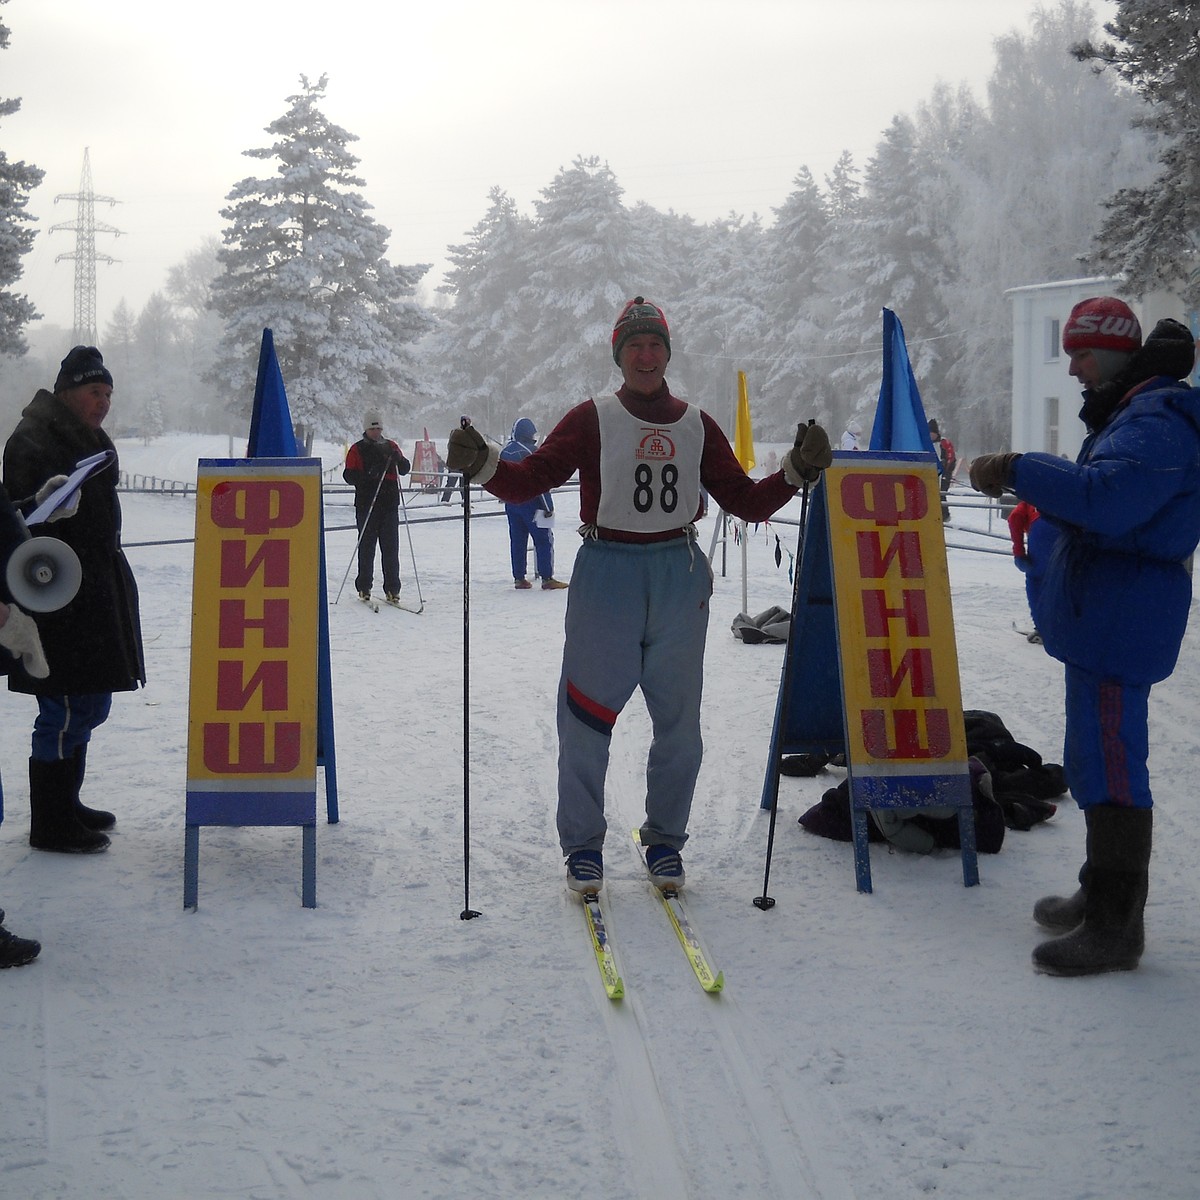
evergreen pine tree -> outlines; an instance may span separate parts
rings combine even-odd
[[[767,346],[771,355],[763,386],[778,434],[789,434],[802,416],[827,419],[831,405],[819,359],[824,339],[822,318],[829,310],[821,279],[822,267],[821,248],[828,234],[830,222],[825,200],[806,165],[796,175],[790,195],[775,212],[775,223],[765,232],[762,259],[763,285],[767,293]]]
[[[1137,124],[1161,137],[1158,177],[1144,185],[1121,188],[1107,201],[1108,215],[1098,233],[1089,263],[1093,268],[1125,275],[1126,286],[1139,297],[1156,288],[1177,287],[1187,305],[1200,308],[1200,273],[1197,269],[1197,253],[1200,248],[1200,79],[1196,6],[1165,0],[1118,0],[1116,18],[1103,26],[1111,41],[1084,40],[1073,47],[1075,57],[1111,69],[1146,101],[1136,117]]]
[[[347,148],[357,138],[329,121],[318,106],[325,96],[326,76],[314,84],[301,75],[302,91],[288,98],[289,110],[266,129],[275,139],[269,147],[245,151],[250,158],[279,161],[274,177],[242,179],[228,194],[229,205],[220,212],[228,223],[218,257],[224,272],[213,281],[212,303],[225,322],[215,374],[242,414],[249,412],[263,328],[272,328],[293,419],[332,437],[357,428],[363,403],[384,407],[400,392],[418,388],[411,345],[435,326],[432,315],[415,300],[415,288],[429,266],[394,267],[385,257],[390,232],[368,215],[371,207],[357,190],[365,184],[354,172],[359,160]]]
[[[523,375],[529,330],[523,322],[519,296],[525,277],[525,256],[533,224],[519,214],[513,200],[498,186],[489,191],[490,208],[468,235],[467,242],[447,248],[451,267],[440,290],[455,300],[428,344],[426,358],[439,377],[439,391],[494,438],[504,437],[516,416],[510,396],[510,385]]]
[[[4,151],[0,149],[0,354],[21,355],[28,349],[23,334],[25,325],[41,317],[27,296],[13,292],[10,287],[21,278],[23,271],[21,259],[31,248],[36,233],[29,225],[34,220],[26,211],[29,195],[40,183],[44,174],[43,170],[23,162],[10,162]],[[15,114],[21,107],[20,99],[0,99],[0,119]],[[7,48],[11,30],[0,20],[0,51]]]
[[[995,41],[996,63],[987,87],[988,103],[982,119],[973,106],[956,98],[952,115],[927,107],[919,116],[922,143],[937,160],[942,187],[952,189],[952,240],[947,253],[957,267],[945,290],[946,307],[954,314],[952,336],[945,344],[952,361],[947,395],[958,410],[943,427],[961,451],[1003,447],[1011,436],[1012,311],[1007,288],[1080,276],[1080,262],[1101,222],[1098,202],[1115,187],[1147,181],[1153,173],[1154,142],[1132,126],[1139,101],[1129,92],[1072,59],[1067,49],[1095,27],[1091,8],[1065,0],[1056,8],[1035,11],[1028,32],[1013,31]],[[935,126],[955,132],[932,133]]]
[[[535,204],[536,223],[524,262],[528,280],[520,295],[522,325],[529,329],[527,372],[519,383],[522,413],[550,426],[568,409],[589,397],[613,389],[615,373],[610,351],[612,325],[623,304],[634,292],[653,298],[659,287],[652,265],[640,255],[629,215],[621,200],[622,191],[610,169],[597,158],[578,157],[570,168],[560,171]]]
[[[895,312],[904,326],[911,362],[927,411],[935,411],[944,390],[945,372],[939,340],[947,329],[947,316],[941,295],[951,269],[944,259],[928,201],[928,183],[933,164],[921,159],[912,119],[902,116],[894,118],[866,169],[858,215],[854,221],[848,262],[849,288],[839,318],[841,351],[848,356],[833,372],[838,402],[830,424],[842,428],[851,414],[877,399],[881,368],[881,313],[884,306]]]

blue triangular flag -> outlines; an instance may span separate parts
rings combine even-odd
[[[869,447],[872,451],[934,453],[932,441],[916,381],[910,364],[901,323],[894,312],[883,308],[883,374],[878,404]]]
[[[299,453],[294,432],[283,381],[274,346],[272,330],[264,329],[260,351],[247,454],[251,458],[297,457]]]

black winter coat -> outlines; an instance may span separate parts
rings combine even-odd
[[[10,556],[24,540],[26,536],[25,526],[16,509],[12,504],[5,489],[0,486],[0,600],[7,604],[12,604],[13,600],[8,588],[5,574]],[[0,675],[6,674],[19,659],[6,650],[0,649]]]
[[[83,424],[53,393],[39,389],[3,450],[4,487],[15,500],[32,496],[52,475],[72,473],[78,461],[104,450],[114,451],[111,461],[83,483],[76,515],[31,530],[32,534],[57,537],[76,551],[82,567],[82,581],[77,597],[57,612],[33,614],[50,668],[47,679],[32,679],[17,662],[10,670],[9,687],[12,691],[45,695],[96,693],[133,690],[146,681],[136,583],[120,545],[121,513],[117,492],[118,467],[113,443],[106,433]]]

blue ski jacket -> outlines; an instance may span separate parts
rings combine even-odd
[[[1156,377],[1133,389],[1103,428],[1088,434],[1075,463],[1039,451],[1022,454],[1013,465],[1012,484],[1018,496],[1032,504],[1060,530],[1041,582],[1034,619],[1048,652],[1059,660],[1106,678],[1130,684],[1152,684],[1168,677],[1174,668],[1188,618],[1191,596],[1191,557],[1200,539],[1200,390],[1166,377]]]
[[[520,418],[514,423],[509,442],[504,446],[499,455],[500,461],[519,462],[530,456],[534,451],[536,444],[536,429],[533,422],[527,418]],[[554,512],[553,496],[547,492],[521,504],[507,504],[506,508],[522,513],[530,523],[539,510],[549,514]]]

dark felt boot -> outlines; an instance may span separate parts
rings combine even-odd
[[[40,952],[41,944],[34,940],[21,938],[0,926],[0,968],[16,967],[25,965],[34,960]]]
[[[102,833],[86,828],[76,816],[76,764],[74,759],[56,760],[48,762],[30,758],[29,765],[31,821],[30,832],[30,845],[37,849],[67,853],[93,853],[105,850],[110,844],[109,838]]]
[[[1080,888],[1070,897],[1052,896],[1043,897],[1035,903],[1033,914],[1035,921],[1044,928],[1056,934],[1070,933],[1084,921],[1088,872],[1088,864],[1086,860],[1078,875]]]
[[[117,822],[113,813],[103,810],[90,808],[80,800],[80,793],[86,772],[87,745],[78,746],[74,753],[75,773],[75,812],[78,819],[85,828],[95,831],[106,831],[112,829]]]
[[[1144,908],[1148,894],[1148,870],[1152,845],[1152,809],[1104,805],[1086,809],[1089,853],[1083,924],[1069,934],[1037,946],[1032,954],[1036,971],[1058,975],[1087,975],[1136,968],[1144,948]]]

